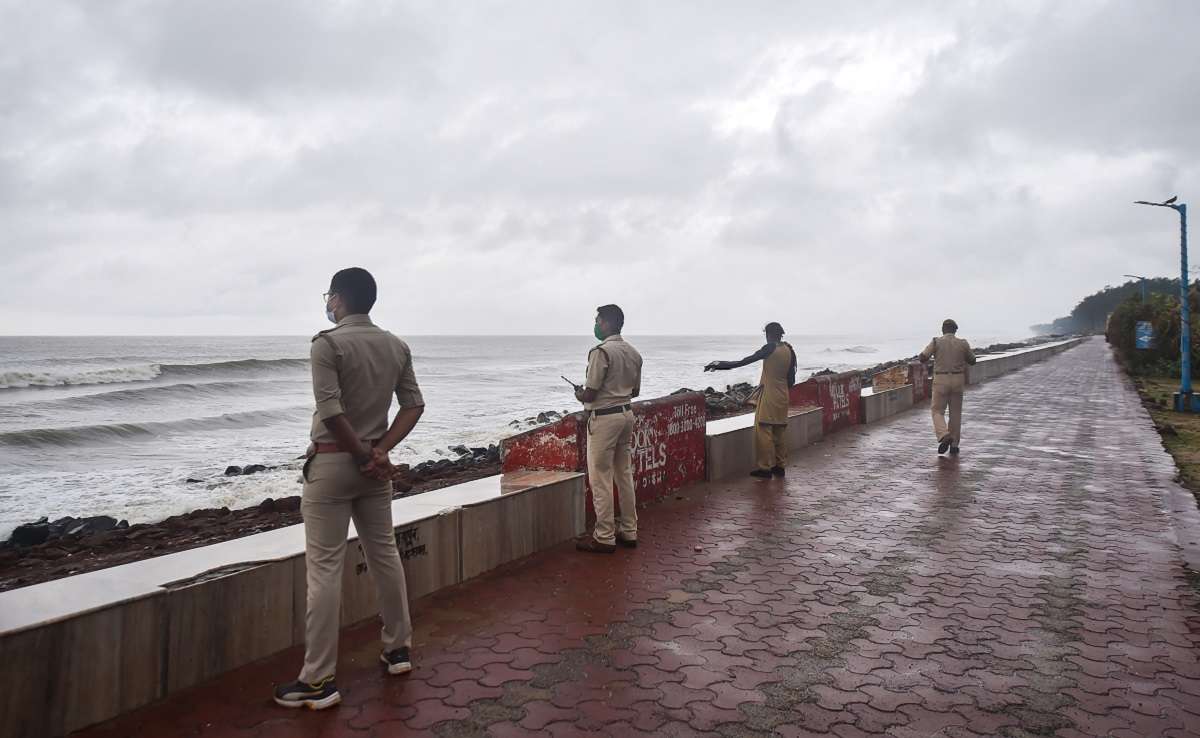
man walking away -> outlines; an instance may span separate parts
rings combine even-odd
[[[593,334],[601,342],[589,352],[585,385],[576,388],[576,396],[587,412],[587,465],[596,518],[594,535],[578,542],[577,550],[594,553],[613,553],[617,542],[628,548],[636,548],[638,535],[635,491],[631,457],[634,423],[631,401],[640,394],[642,358],[638,351],[621,336],[624,320],[623,310],[615,304],[598,307]],[[618,531],[614,521],[614,481],[619,495],[620,517]]]
[[[952,456],[960,452],[962,403],[966,380],[966,367],[976,363],[976,358],[968,342],[956,336],[958,325],[953,319],[946,319],[942,325],[943,336],[933,339],[920,354],[922,362],[934,357],[934,371],[931,409],[934,432],[938,442],[938,454],[945,454],[948,448]],[[945,415],[949,408],[949,428]]]
[[[789,388],[795,385],[797,364],[794,350],[789,343],[783,341],[784,330],[778,322],[770,322],[764,328],[766,343],[757,352],[736,362],[716,361],[706,365],[705,371],[727,370],[742,367],[761,360],[763,365],[759,387],[755,391],[756,404],[755,419],[755,450],[757,467],[750,475],[761,478],[784,476],[788,452],[786,435],[788,420]]]
[[[304,483],[301,507],[306,539],[307,606],[304,662],[298,681],[278,687],[273,697],[280,706],[325,709],[341,701],[334,679],[337,656],[342,576],[349,520],[353,519],[381,607],[383,652],[380,658],[392,675],[410,671],[411,628],[404,573],[396,544],[391,511],[391,466],[387,453],[408,435],[423,414],[424,402],[414,374],[410,350],[402,340],[374,325],[368,314],[376,301],[377,287],[372,275],[358,267],[336,272],[324,297],[327,318],[336,326],[313,337],[310,354],[315,405],[309,449],[303,472]],[[402,408],[389,427],[387,419],[393,394]]]

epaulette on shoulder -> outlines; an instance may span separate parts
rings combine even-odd
[[[319,339],[331,333],[341,327],[340,325],[336,325],[330,328],[319,332],[313,336],[310,342],[315,342]]]

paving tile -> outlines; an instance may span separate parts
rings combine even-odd
[[[542,731],[551,723],[559,721],[572,721],[578,718],[578,712],[573,708],[561,708],[549,702],[541,701],[527,702],[523,707],[526,716],[518,723],[523,728],[535,731]]]

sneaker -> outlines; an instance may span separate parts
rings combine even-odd
[[[617,543],[626,548],[636,548],[638,544],[637,538],[627,538],[623,533],[616,533],[616,539]]]
[[[780,466],[775,466],[770,470],[773,475],[779,477],[785,477],[785,471],[784,467]]]
[[[960,451],[959,446],[950,446],[949,453],[954,456],[959,455]]]
[[[338,704],[342,699],[332,676],[315,684],[299,681],[277,687],[274,693],[274,701],[283,707],[292,708],[304,707],[314,710],[321,710]]]
[[[389,673],[395,675],[407,673],[413,670],[412,664],[410,658],[410,651],[409,647],[402,647],[381,653],[380,660],[387,665],[387,669]]]
[[[940,439],[938,447],[938,454],[945,454],[952,444],[952,440],[951,436],[947,435]]]
[[[576,542],[576,549],[579,551],[594,553],[603,553],[610,554],[614,553],[616,548],[615,544],[606,544],[598,542],[593,537],[589,536]]]
[[[769,479],[772,477],[772,472],[768,469],[756,469],[750,472],[750,476],[758,478]]]

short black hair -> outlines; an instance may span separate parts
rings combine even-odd
[[[784,330],[780,323],[776,322],[769,322],[764,328],[764,332],[767,334],[782,336],[785,334]]]
[[[614,304],[599,306],[597,310],[599,317],[609,324],[618,333],[622,330],[624,322],[624,314],[621,308]]]
[[[366,269],[356,267],[339,270],[333,277],[330,284],[329,293],[339,295],[347,309],[354,313],[369,313],[376,301],[377,295],[377,286],[373,277]]]
[[[942,329],[943,333],[956,333],[958,329],[958,324],[952,319],[946,319],[942,325]]]

